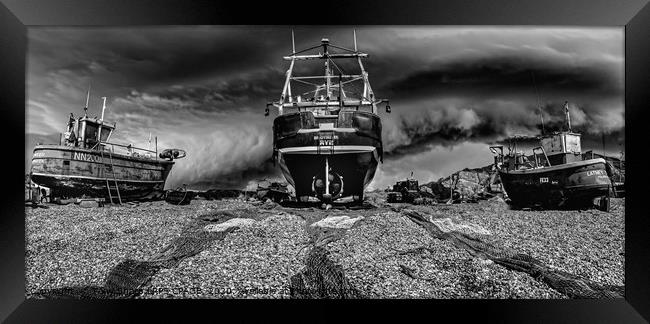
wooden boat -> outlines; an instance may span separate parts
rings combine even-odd
[[[381,120],[377,113],[377,105],[389,101],[382,99],[376,99],[368,80],[368,73],[364,70],[362,59],[369,55],[357,50],[355,33],[353,50],[332,44],[325,38],[321,39],[321,44],[296,52],[294,43],[292,54],[283,58],[290,62],[281,96],[278,101],[267,104],[266,115],[270,114],[268,108],[272,105],[278,108],[278,115],[273,122],[273,143],[274,161],[278,162],[287,182],[293,186],[298,200],[306,203],[312,197],[326,203],[344,197],[351,197],[358,202],[363,200],[364,189],[372,181],[378,164],[383,158],[383,150],[381,134]],[[293,75],[295,62],[317,60],[324,63],[324,75],[297,76]],[[345,73],[334,60],[338,62],[345,59],[354,60],[360,71],[356,74]],[[300,86],[305,87],[306,83],[307,91],[303,93],[297,91]],[[319,53],[305,54],[303,53],[320,49]],[[387,103],[386,110],[390,113],[390,107]]]
[[[184,156],[185,152],[177,149],[167,150],[158,155],[157,148],[152,150],[108,142],[117,125],[104,120],[104,113],[106,106],[106,97],[102,97],[104,101],[101,118],[91,118],[84,113],[83,117],[76,118],[70,113],[67,131],[59,144],[35,145],[30,174],[32,181],[51,190],[51,198],[92,197],[106,197],[110,203],[150,197],[162,192],[167,178],[174,164],[173,159]],[[87,104],[83,111],[87,111]]]
[[[599,209],[609,212],[609,199],[612,188],[611,172],[605,160],[601,158],[582,160],[580,141],[580,134],[572,132],[569,125],[569,131],[563,131],[540,137],[541,145],[533,149],[533,155],[529,157],[517,150],[517,137],[510,138],[509,152],[504,155],[503,146],[491,146],[490,149],[495,156],[495,165],[497,169],[505,192],[515,207],[538,205],[549,208],[564,207],[587,207],[592,206],[595,199],[599,198]]]

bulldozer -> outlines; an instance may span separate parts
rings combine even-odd
[[[287,187],[287,184],[279,182],[272,182],[265,179],[258,183],[258,186],[256,191],[256,195],[258,199],[263,200],[269,199],[277,203],[290,199],[290,194]]]
[[[387,199],[387,203],[409,203],[413,204],[417,201],[421,200],[422,196],[420,190],[418,181],[413,177],[413,171],[411,174],[406,180],[396,182],[391,189],[388,190]]]

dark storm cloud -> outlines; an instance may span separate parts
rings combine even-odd
[[[527,136],[532,139],[539,135],[567,129],[563,102],[548,102],[540,108],[522,101],[507,102],[491,100],[463,101],[429,100],[438,103],[411,109],[419,112],[397,116],[396,124],[391,124],[391,120],[387,120],[387,128],[384,133],[387,158],[392,159],[429,150],[435,145],[452,146],[465,141],[488,143],[499,142],[510,136]],[[585,139],[596,137],[600,138],[603,133],[612,141],[616,138],[617,144],[625,141],[618,136],[623,132],[618,123],[622,121],[622,115],[615,119],[601,119],[600,115],[589,115],[584,111],[598,112],[601,107],[581,106],[570,103],[569,108],[572,120],[572,130],[583,134]],[[594,142],[586,141],[586,148]]]
[[[425,96],[434,93],[444,93],[448,95],[462,95],[469,94],[473,96],[527,94],[538,90],[543,92],[564,93],[584,92],[601,97],[622,94],[623,88],[619,71],[615,71],[597,61],[582,61],[577,66],[571,61],[557,61],[527,56],[500,56],[498,57],[482,57],[468,60],[463,58],[447,62],[434,62],[425,70],[414,73],[402,79],[391,82],[386,87],[389,93],[396,95],[403,94]]]
[[[30,51],[48,63],[50,69],[64,69],[78,71],[89,75],[95,72],[119,73],[122,78],[130,84],[138,84],[142,82],[150,82],[154,83],[195,79],[216,74],[224,76],[243,70],[248,71],[251,66],[262,67],[274,59],[267,51],[271,46],[270,34],[277,34],[265,29],[255,31],[258,38],[255,42],[250,41],[250,30],[232,27],[214,28],[178,27],[168,28],[139,28],[135,29],[121,28],[95,28],[87,29],[65,28],[30,29],[30,36],[33,41]]]
[[[178,147],[188,150],[188,157],[178,161],[170,177],[169,186],[186,183],[198,186],[243,186],[255,178],[278,177],[278,171],[270,163],[272,117],[263,118],[265,102],[279,98],[288,64],[281,56],[291,53],[291,27],[189,26],[185,27],[108,28],[29,28],[27,134],[48,135],[60,132],[70,111],[78,114],[83,106],[88,85],[92,84],[89,114],[100,114],[102,96],[108,97],[108,118],[119,123],[113,139],[145,146],[150,133],[158,137],[159,148]],[[482,144],[493,143],[513,134],[537,135],[541,132],[540,111],[547,129],[561,127],[563,118],[562,103],[569,100],[574,128],[584,131],[585,145],[595,145],[603,132],[613,139],[623,133],[623,29],[581,28],[409,27],[357,27],[359,49],[371,55],[364,62],[377,97],[391,99],[393,114],[382,113],[386,158],[379,185],[397,174],[401,167],[412,168],[431,178],[453,165],[454,157],[486,161],[476,150]],[[296,27],[296,50],[317,45],[323,36],[344,47],[353,48],[352,28]],[[322,72],[323,62],[314,61],[296,67],[296,74]],[[356,66],[336,60],[344,72],[356,73]],[[449,167],[439,168],[427,160],[435,160]],[[296,85],[294,95],[303,91]]]

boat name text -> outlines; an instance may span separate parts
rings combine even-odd
[[[74,160],[86,161],[99,162],[100,160],[100,156],[95,155],[86,153],[78,152],[74,152],[73,157]]]
[[[598,176],[606,175],[604,170],[589,170],[591,171],[587,171],[586,174],[587,176],[600,175]]]
[[[335,145],[334,141],[338,139],[338,135],[318,135],[314,136],[314,141],[318,141],[318,146],[331,146]]]

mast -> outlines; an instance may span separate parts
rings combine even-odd
[[[103,122],[105,112],[106,104],[106,99],[107,99],[106,97],[102,97],[103,101],[103,102],[102,112],[100,120]]]
[[[89,102],[90,88],[91,86],[90,83],[88,88],[86,102],[84,108],[84,117],[87,117],[87,111]]]
[[[354,49],[331,44],[328,38],[322,38],[320,44],[301,50],[295,50],[295,34],[292,29],[292,53],[282,58],[291,62],[286,74],[284,85],[279,100],[267,104],[265,115],[268,116],[268,107],[272,105],[277,108],[280,116],[285,108],[309,108],[318,109],[331,107],[337,105],[341,107],[356,107],[363,106],[372,109],[372,113],[377,113],[377,105],[388,100],[375,98],[368,79],[368,75],[360,59],[368,57],[367,53],[358,52],[358,44],[356,40],[356,30],[353,35]],[[313,60],[324,59],[324,74],[309,76],[293,76],[293,70],[297,61]],[[343,72],[334,59],[355,59],[359,65],[360,73],[350,74]],[[350,100],[343,89],[345,85],[352,82],[363,82],[363,93],[359,95],[358,100]],[[292,96],[291,85],[292,81],[314,86],[313,91],[308,91],[303,94],[296,93],[296,98]],[[308,93],[313,95],[313,100],[297,100]],[[333,93],[338,88],[339,98],[333,98]],[[304,52],[317,50],[317,54],[308,54]],[[311,80],[320,80],[325,79],[323,83],[315,83]],[[330,52],[330,48],[334,48],[341,51]],[[386,111],[390,113],[390,108],[387,103]],[[317,100],[322,94],[325,100]],[[335,68],[338,73],[333,73]],[[338,81],[332,79],[338,77]]]
[[[278,107],[278,111],[279,115],[283,115],[283,104],[285,103],[286,95],[288,94],[290,98],[291,96],[290,83],[292,72],[295,62],[295,46],[294,33],[292,29],[292,49],[293,51],[291,57],[291,61],[290,66],[286,73],[286,78],[285,82],[279,103]]]
[[[101,134],[103,123],[104,116],[106,105],[106,97],[102,97],[103,101],[103,104],[101,117],[98,129],[97,138],[98,143],[101,143]]]
[[[564,107],[565,111],[565,115],[568,127],[568,131],[571,132],[571,124],[569,110],[569,106],[568,101],[565,101]]]
[[[293,28],[291,32],[292,36],[292,53],[295,53],[296,52],[295,47],[295,40],[294,31]]]
[[[325,67],[326,89],[326,100],[330,101],[329,100],[331,97],[331,88],[330,69],[329,62],[330,60],[328,50],[329,41],[327,38],[323,38],[321,41],[323,48],[323,55],[325,59]]]

